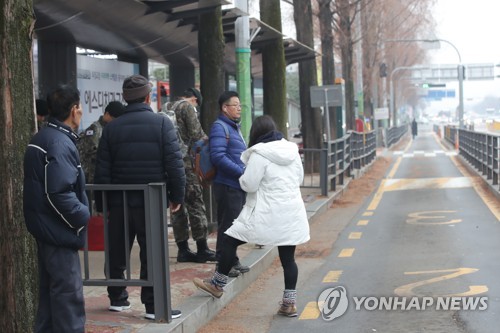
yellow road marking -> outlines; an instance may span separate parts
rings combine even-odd
[[[320,314],[320,312],[318,306],[316,302],[308,302],[305,308],[299,317],[300,320],[308,320],[315,319],[319,318]]]
[[[424,271],[406,272],[403,274],[408,275],[435,274],[438,273],[450,273],[436,277],[420,281],[402,286],[395,289],[395,294],[399,296],[426,296],[424,295],[420,295],[414,292],[413,293],[413,289],[426,285],[456,278],[462,275],[474,273],[480,269],[472,268],[458,268],[454,269],[436,270],[428,271]],[[480,294],[488,291],[488,288],[485,286],[469,286],[468,291],[460,293],[445,295],[432,295],[435,296],[470,296]]]
[[[350,257],[352,256],[355,250],[354,248],[344,248],[346,249],[342,249],[342,250],[338,256],[339,258]]]
[[[458,160],[458,156],[450,156],[452,161],[458,169],[463,175],[472,179],[472,186],[491,212],[497,219],[497,221],[500,221],[500,202],[495,198],[491,198],[491,194],[485,191],[482,186],[483,180],[478,176],[473,174],[466,169]],[[437,135],[434,135],[434,138],[444,151],[448,151],[448,149],[442,144]]]
[[[361,239],[362,233],[363,232],[351,232],[348,237],[348,239]]]
[[[365,212],[361,215],[364,216],[373,216],[373,212]]]
[[[381,201],[384,190],[386,179],[382,180],[380,185],[377,190],[377,191],[374,196],[367,209],[372,211],[376,209]]]
[[[439,214],[456,213],[456,211],[423,211],[419,212],[416,212],[408,214],[410,218],[405,221],[409,224],[422,225],[438,225],[453,224],[462,222],[462,219],[451,219],[444,221],[436,221],[436,219],[445,219],[447,215],[428,215],[431,214]],[[431,220],[430,222],[425,220]]]
[[[402,160],[402,159],[401,155],[396,161],[393,167],[387,176],[386,179],[390,179],[393,178]],[[410,141],[405,148],[402,153],[404,154],[410,147],[412,142]]]
[[[442,178],[418,178],[392,179],[388,180],[384,183],[383,192],[403,190],[426,189],[458,188],[473,187],[469,177],[444,177]]]
[[[402,160],[402,157],[398,157],[398,158],[393,167],[386,178],[389,179],[393,178]]]
[[[359,226],[366,226],[369,222],[369,220],[359,220],[357,224]]]
[[[491,212],[496,218],[498,223],[500,220],[500,201],[497,199],[484,188],[483,185],[484,180],[480,176],[474,175],[470,172],[462,165],[458,161],[456,156],[452,156],[454,157],[450,157],[452,161],[461,173],[465,176],[469,177],[472,181],[472,186],[476,192]]]
[[[331,283],[338,282],[343,271],[342,270],[339,270],[335,271],[329,271],[322,281],[324,283]]]

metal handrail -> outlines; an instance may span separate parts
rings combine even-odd
[[[490,181],[496,191],[500,192],[500,136],[482,132],[477,132],[464,129],[457,129],[447,125],[444,132],[450,135],[445,136],[449,142],[454,135],[454,133],[458,133],[458,144],[459,154],[463,156],[474,168],[474,169],[488,181]]]
[[[300,151],[304,156],[303,161],[305,176],[301,188],[320,188],[322,196],[327,196],[329,190],[335,191],[337,185],[345,185],[345,177],[350,177],[352,171],[356,169],[362,169],[371,163],[376,158],[376,138],[375,131],[363,133],[351,132],[341,138],[324,143],[324,148],[318,149],[305,148]],[[314,164],[314,161],[318,161],[318,153],[319,155],[319,166]]]
[[[86,188],[89,198],[93,198],[96,192],[103,193],[114,191],[122,191],[123,199],[124,225],[125,229],[125,246],[124,250],[126,259],[125,279],[109,279],[109,247],[108,212],[108,204],[107,195],[102,195],[104,228],[104,234],[105,278],[91,278],[90,273],[90,264],[88,242],[88,236],[85,243],[83,266],[84,273],[83,280],[84,286],[130,286],[153,287],[155,295],[154,301],[155,317],[155,322],[171,322],[171,299],[168,246],[167,203],[166,185],[162,183],[152,183],[150,184],[131,184],[123,185],[109,184],[103,185],[87,184]],[[144,206],[146,226],[146,239],[147,249],[140,249],[147,251],[148,271],[147,280],[132,277],[129,249],[131,248],[128,237],[129,216],[128,211],[128,194],[132,191],[142,191],[144,196]]]

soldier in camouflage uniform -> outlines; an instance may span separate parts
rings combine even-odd
[[[82,166],[85,174],[86,182],[90,184],[93,184],[95,170],[97,149],[102,132],[105,125],[122,114],[125,107],[120,101],[112,101],[106,106],[104,115],[100,116],[98,120],[93,123],[80,135],[80,139],[78,143],[78,147]]]
[[[178,247],[178,251],[177,262],[196,262],[203,263],[209,261],[216,261],[214,251],[209,249],[207,243],[208,225],[206,215],[206,211],[203,199],[203,192],[202,187],[196,175],[193,170],[192,160],[187,152],[194,142],[207,137],[202,128],[199,120],[196,105],[201,105],[202,99],[200,92],[194,88],[190,88],[183,92],[181,99],[173,104],[177,126],[180,138],[187,149],[182,149],[186,176],[186,187],[185,200],[184,204],[180,210],[172,214],[172,222],[174,237]],[[189,233],[188,220],[191,227],[192,237],[196,241],[197,247],[197,253],[192,252],[188,246]]]

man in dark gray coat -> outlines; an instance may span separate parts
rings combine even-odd
[[[94,180],[95,184],[143,184],[165,182],[171,212],[179,211],[184,201],[185,179],[184,166],[174,126],[168,118],[153,112],[150,106],[150,96],[151,86],[147,79],[140,75],[133,75],[125,79],[123,86],[123,97],[128,104],[122,115],[105,126],[98,148],[96,170]],[[113,191],[107,195],[109,211],[109,259],[111,279],[123,279],[126,265],[123,194]],[[140,247],[140,259],[141,263],[140,278],[147,279],[148,275],[146,237],[146,227],[143,191],[128,191],[127,196],[127,208],[130,245],[136,236]],[[108,287],[108,295],[110,299],[110,311],[120,311],[130,308],[126,286]],[[145,306],[147,319],[155,319],[154,304],[154,293],[152,287],[141,287],[141,301]],[[180,317],[180,311],[172,310],[172,318]],[[101,202],[96,198],[97,211],[101,211]]]

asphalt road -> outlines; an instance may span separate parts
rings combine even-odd
[[[299,267],[298,296],[299,318],[287,318],[276,315],[283,287],[283,273],[278,260],[215,318],[201,329],[200,333],[223,332],[253,333],[270,332],[450,332],[500,332],[495,325],[499,311],[500,287],[499,263],[496,255],[499,251],[500,205],[498,199],[486,191],[482,180],[469,172],[459,163],[455,153],[442,146],[428,128],[421,128],[416,140],[396,145],[393,151],[379,157],[364,176],[351,182],[348,191],[311,226],[311,241],[297,248],[296,259]],[[345,289],[344,298],[331,296],[340,296]]]
[[[299,294],[299,317],[295,319],[272,316],[268,332],[476,332],[484,333],[500,331],[497,324],[500,313],[500,226],[497,200],[480,190],[477,179],[466,174],[452,151],[447,151],[430,131],[420,129],[421,134],[401,151],[394,152],[392,165],[375,190],[348,222],[321,265],[308,271],[307,276],[301,278]]]

